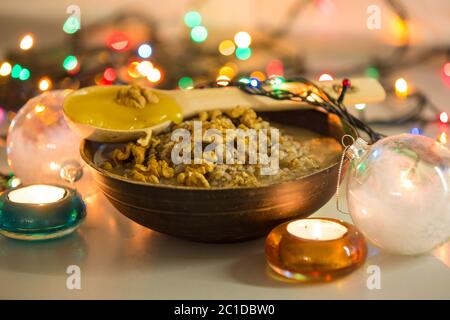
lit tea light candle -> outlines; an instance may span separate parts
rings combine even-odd
[[[300,238],[311,240],[333,240],[341,238],[348,230],[343,224],[337,223],[333,221],[321,219],[302,219],[289,223],[287,226],[287,231],[291,234]]]
[[[335,219],[315,218],[301,219],[285,223],[273,229],[266,239],[266,259],[271,269],[281,276],[302,281],[329,281],[346,274],[356,269],[364,262],[367,252],[367,246],[363,237],[352,225]]]
[[[30,185],[32,186],[27,186],[13,190],[9,193],[8,197],[12,202],[26,204],[35,204],[42,205],[56,202],[60,200],[65,196],[66,190],[60,187],[47,185]]]
[[[85,205],[77,191],[73,189],[61,186],[47,185],[29,185],[20,187],[4,192],[0,197],[0,234],[11,238],[23,240],[42,240],[58,238],[71,233],[79,226],[84,219],[86,215]]]

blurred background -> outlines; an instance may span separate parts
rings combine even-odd
[[[377,126],[404,125],[415,133],[422,133],[429,123],[447,124],[448,120],[450,83],[450,2],[446,0],[278,0],[197,0],[133,1],[115,0],[41,1],[3,0],[0,13],[0,119],[10,118],[29,98],[47,90],[63,88],[76,89],[83,86],[134,83],[155,87],[187,90],[212,81],[224,86],[236,81],[284,81],[300,75],[316,81],[334,78],[365,76],[377,78],[388,92],[388,98],[382,106],[375,107],[362,105],[348,107],[370,124]],[[444,131],[441,126],[433,135]]]

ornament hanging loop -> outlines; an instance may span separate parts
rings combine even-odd
[[[341,142],[341,143],[344,147],[344,149],[342,153],[339,165],[338,174],[337,184],[336,189],[336,209],[341,213],[345,214],[349,214],[348,212],[341,210],[339,205],[340,191],[340,182],[341,180],[344,161],[347,154],[347,151],[355,144],[355,140],[353,136],[347,134],[342,137]],[[351,142],[350,144],[346,144],[346,140],[350,140]]]

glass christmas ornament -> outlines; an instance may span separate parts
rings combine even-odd
[[[83,170],[82,161],[79,154],[80,138],[70,130],[64,119],[62,109],[63,98],[72,90],[55,90],[45,92],[29,100],[19,111],[11,123],[7,139],[7,150],[8,162],[15,175],[25,184],[59,184],[74,187],[85,196],[96,192],[89,170]]]
[[[356,226],[373,244],[392,253],[413,255],[424,253],[443,243],[450,238],[450,149],[426,136],[409,134],[402,134],[384,138],[369,147],[363,139],[357,139],[353,145],[349,147],[346,154],[351,160],[347,191],[347,199],[349,211]]]

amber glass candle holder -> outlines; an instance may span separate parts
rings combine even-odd
[[[329,281],[347,274],[356,269],[364,262],[367,254],[367,246],[363,237],[354,226],[336,219],[320,218],[309,218],[296,220],[282,224],[271,231],[266,240],[265,251],[266,259],[271,269],[283,277],[307,282],[314,281]]]

